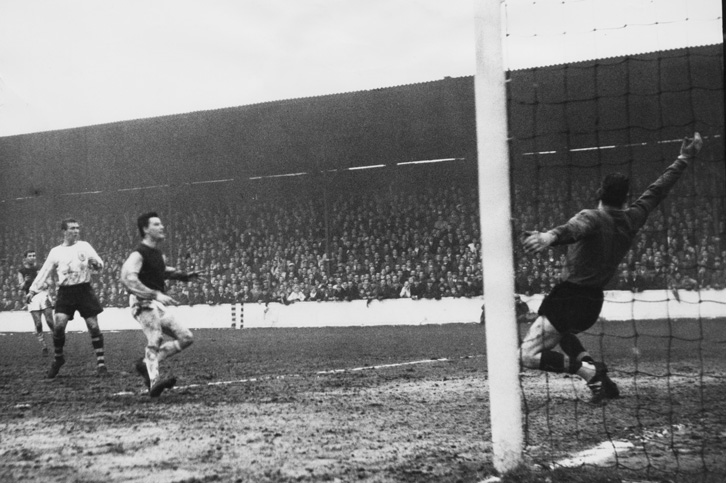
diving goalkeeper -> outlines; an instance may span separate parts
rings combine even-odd
[[[680,155],[652,185],[632,204],[626,205],[629,193],[629,179],[621,173],[606,174],[598,191],[599,207],[581,211],[564,224],[545,232],[528,232],[523,242],[525,253],[535,253],[557,245],[568,245],[566,262],[562,270],[561,280],[544,299],[538,311],[539,316],[529,330],[520,346],[519,355],[524,367],[548,372],[577,374],[586,382],[592,394],[591,403],[598,404],[619,397],[619,388],[607,375],[608,369],[604,363],[595,361],[587,352],[576,335],[592,327],[598,319],[603,303],[603,289],[615,274],[619,264],[629,250],[635,237],[655,207],[663,200],[704,144],[698,132],[691,138],[685,138],[680,149]],[[552,350],[559,344],[563,353]]]

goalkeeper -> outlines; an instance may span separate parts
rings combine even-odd
[[[629,179],[620,173],[606,174],[598,191],[599,204],[597,209],[584,209],[564,224],[545,232],[528,232],[523,242],[526,253],[540,252],[550,246],[569,245],[565,265],[562,271],[561,280],[544,299],[538,311],[539,316],[530,328],[520,347],[520,358],[524,367],[551,372],[576,374],[585,380],[592,394],[591,402],[595,404],[619,397],[619,388],[607,375],[607,365],[594,360],[586,351],[576,335],[590,328],[598,319],[603,303],[603,289],[616,272],[619,264],[627,253],[637,233],[644,225],[649,214],[663,200],[704,144],[700,135],[695,133],[693,139],[684,139],[678,157],[665,171],[635,202],[626,207],[629,190]],[[558,344],[564,353],[552,351]]]
[[[167,308],[171,305],[178,305],[177,301],[165,294],[165,279],[174,279],[186,282],[199,276],[196,272],[185,273],[166,266],[163,254],[158,246],[165,238],[164,226],[156,212],[149,212],[138,217],[137,224],[143,242],[128,256],[121,269],[121,280],[130,293],[130,304],[134,318],[140,323],[147,340],[145,357],[135,361],[135,369],[142,377],[151,397],[159,397],[165,389],[171,389],[176,383],[176,378],[172,377],[164,379],[160,378],[159,363],[165,359],[178,353],[192,344],[193,338],[191,331],[175,320],[174,313]],[[170,336],[172,340],[163,341],[163,334]]]

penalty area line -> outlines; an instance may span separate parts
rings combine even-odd
[[[322,376],[352,372],[357,372],[369,370],[375,370],[434,363],[447,362],[454,360],[449,358],[432,358],[429,359],[397,363],[356,367],[352,368],[338,369],[318,371],[311,373],[313,375]],[[302,374],[289,374],[287,375],[254,377],[242,379],[210,382],[205,384],[192,384],[181,386],[176,386],[170,390],[181,390],[202,387],[216,386],[251,383],[263,381],[278,380],[304,377]],[[147,391],[136,392],[130,391],[123,391],[113,394],[113,396],[122,396],[143,394]],[[457,359],[470,359],[482,357],[483,356],[462,356]]]
[[[581,467],[586,465],[600,467],[611,466],[617,457],[634,449],[634,444],[629,441],[606,441],[596,446],[571,455],[571,456],[552,463],[546,467],[550,470],[554,470],[558,468],[572,468]],[[504,480],[498,476],[491,476],[477,483],[500,483]]]
[[[430,363],[451,361],[447,358],[433,358],[435,359],[430,359],[400,363],[370,366],[365,366],[348,369],[337,369],[325,371],[319,371],[314,374],[318,375],[337,374],[337,373],[354,372],[369,370],[383,369],[387,368]]]
[[[551,464],[549,469],[564,468],[570,468],[588,465],[595,466],[604,466],[611,465],[617,457],[634,449],[634,444],[629,441],[606,441],[598,445],[589,449],[581,451]]]

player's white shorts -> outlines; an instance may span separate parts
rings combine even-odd
[[[132,294],[129,297],[130,306],[133,316],[140,324],[149,341],[160,341],[163,333],[179,337],[191,337],[191,332],[174,318],[174,309],[166,306],[155,300],[141,299]]]
[[[132,310],[133,317],[138,320],[152,318],[159,320],[165,316],[167,312],[166,307],[161,303],[155,300],[143,299],[139,298],[132,294],[129,297],[129,305]]]
[[[48,292],[44,290],[37,293],[33,296],[31,300],[28,304],[27,309],[30,312],[38,311],[42,311],[48,308],[52,308],[53,305]]]

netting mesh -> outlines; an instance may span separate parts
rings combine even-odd
[[[519,240],[525,231],[550,229],[563,223],[582,209],[597,207],[596,192],[603,175],[618,171],[630,177],[632,202],[677,158],[682,139],[700,131],[705,143],[702,151],[663,203],[651,214],[606,291],[604,308],[598,323],[580,337],[590,354],[610,367],[610,377],[618,383],[622,397],[600,408],[587,405],[588,389],[580,377],[524,371],[520,379],[525,397],[527,454],[548,466],[568,454],[602,445],[607,457],[592,453],[574,460],[561,459],[560,465],[604,465],[653,477],[716,477],[725,471],[718,462],[724,453],[723,426],[726,367],[722,346],[726,340],[726,286],[724,230],[725,185],[722,45],[701,48],[687,48],[517,71],[508,72],[514,233]],[[564,248],[553,248],[535,255],[524,253],[519,242],[515,244],[516,289],[534,308],[558,281],[564,262]]]

